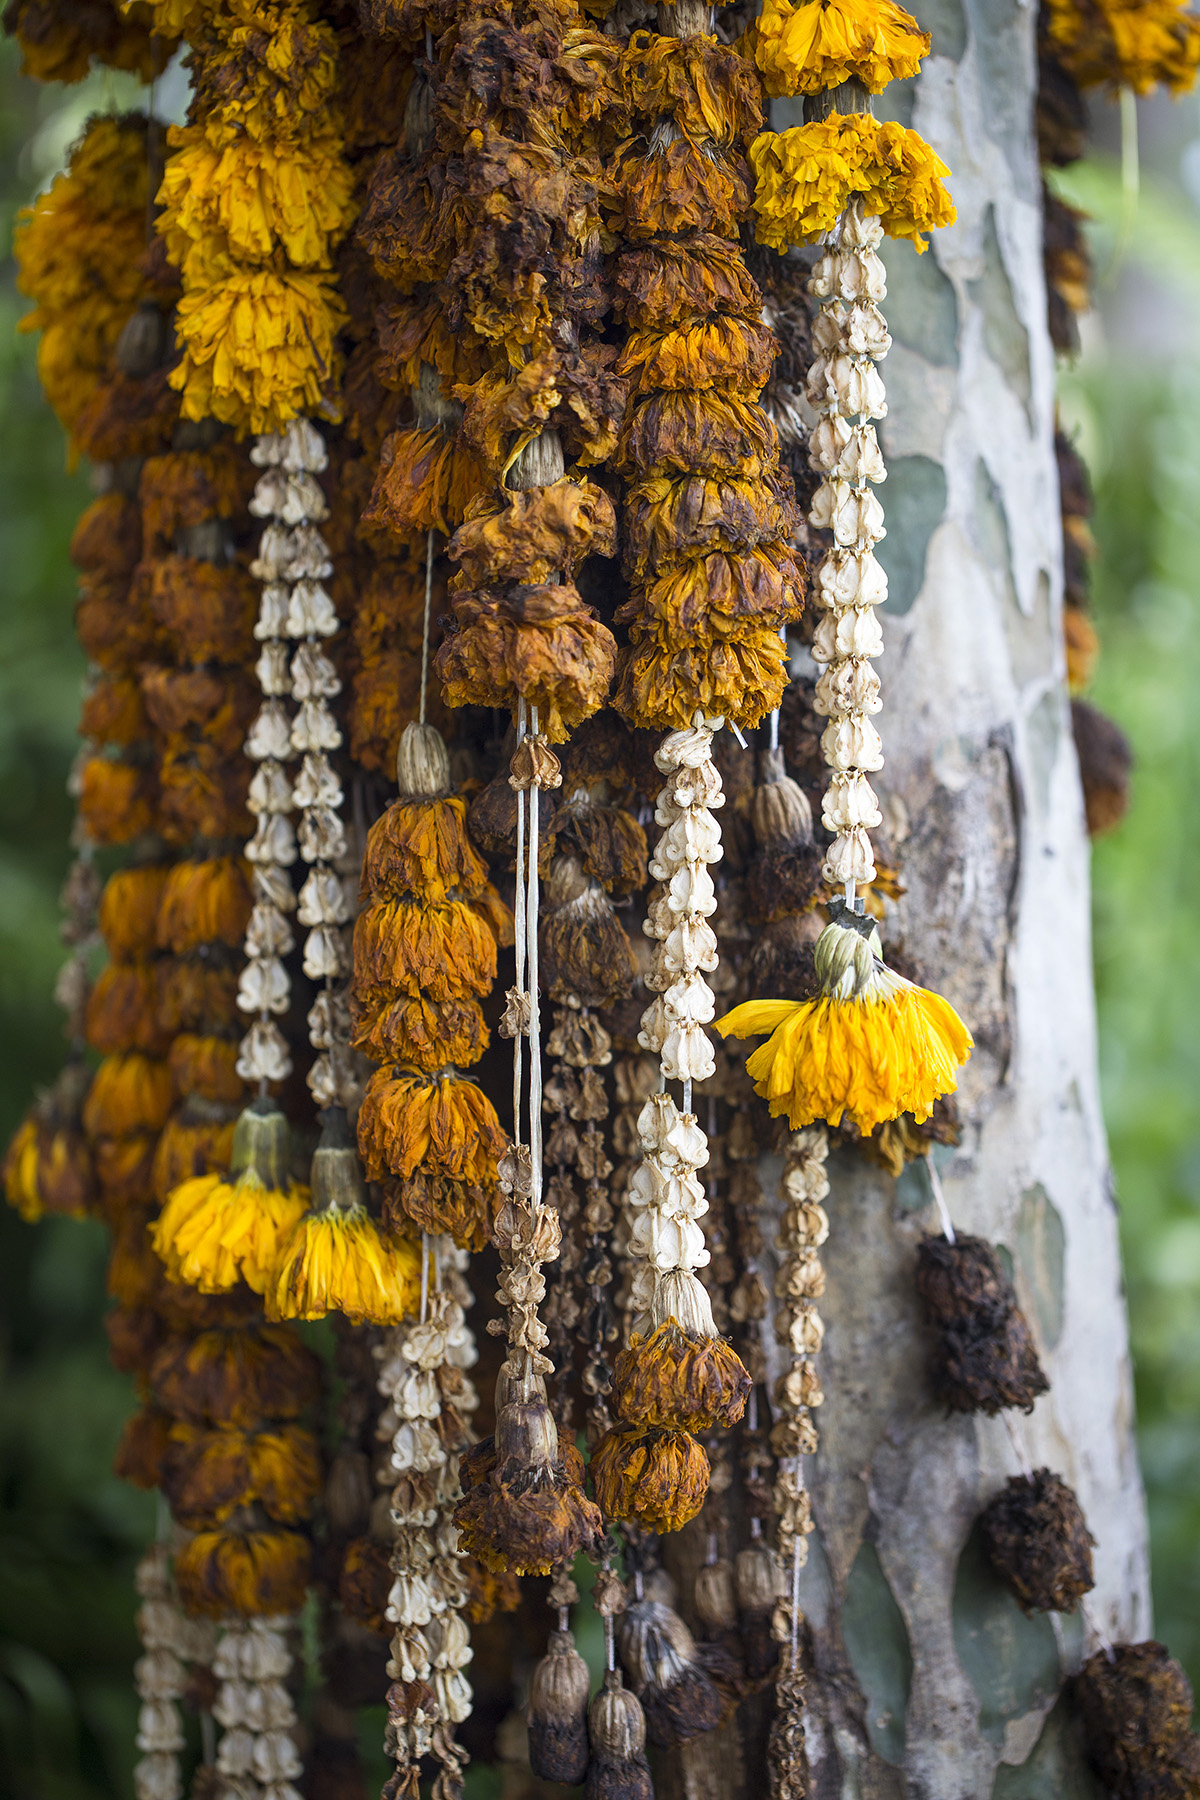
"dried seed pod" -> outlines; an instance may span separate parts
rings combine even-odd
[[[1030,1411],[1038,1396],[1048,1391],[1049,1383],[1041,1368],[1030,1329],[994,1248],[978,1237],[959,1235],[953,1244],[943,1237],[926,1236],[918,1249],[917,1288],[927,1322],[937,1334],[931,1379],[936,1397],[951,1411],[996,1413],[1011,1406]]]
[[[527,1714],[530,1768],[539,1779],[577,1785],[583,1781],[588,1767],[588,1701],[590,1678],[587,1665],[576,1649],[571,1632],[557,1629],[550,1636],[547,1652],[534,1671]]]
[[[737,1604],[733,1567],[725,1558],[702,1566],[696,1578],[694,1592],[694,1604],[700,1620],[711,1632],[718,1633],[735,1629],[737,1624]]]
[[[747,1674],[753,1679],[762,1679],[773,1670],[778,1660],[779,1646],[773,1639],[771,1627],[775,1605],[785,1594],[785,1582],[778,1557],[768,1545],[760,1540],[739,1551],[736,1563],[736,1584],[740,1631]]]
[[[777,747],[762,752],[759,783],[753,791],[752,816],[756,839],[763,848],[791,848],[812,843],[812,811],[807,797],[797,783],[786,773],[783,750]]]
[[[617,1621],[617,1636],[621,1657],[644,1711],[648,1738],[660,1746],[677,1745],[716,1727],[725,1710],[718,1690],[698,1663],[696,1642],[683,1620],[665,1603],[646,1599],[629,1608]]]
[[[611,1671],[606,1674],[602,1689],[592,1702],[588,1714],[590,1754],[584,1791],[585,1800],[653,1800],[654,1790],[645,1754],[646,1724],[642,1709],[636,1697],[622,1686],[619,1674]]]
[[[1012,1477],[987,1507],[981,1519],[985,1548],[994,1571],[1012,1592],[1025,1612],[1073,1612],[1080,1598],[1094,1586],[1092,1555],[1093,1540],[1076,1494],[1059,1476],[1044,1468],[1031,1474]]]
[[[1116,1800],[1191,1800],[1200,1790],[1200,1740],[1191,1729],[1193,1695],[1185,1673],[1162,1644],[1151,1641],[1096,1651],[1072,1682],[1071,1693],[1082,1722],[1089,1763]]]

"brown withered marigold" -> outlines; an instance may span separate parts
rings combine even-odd
[[[376,1071],[368,1084],[358,1117],[358,1141],[369,1179],[379,1180],[390,1174],[408,1179],[418,1171],[491,1188],[496,1182],[496,1163],[508,1143],[491,1102],[476,1085],[450,1073],[434,1076],[387,1066]]]
[[[502,1195],[496,1183],[474,1183],[418,1172],[406,1179],[391,1177],[382,1180],[384,1228],[398,1235],[410,1236],[415,1232],[450,1235],[459,1246],[478,1252],[490,1241]]]
[[[122,1138],[138,1133],[157,1133],[166,1122],[173,1099],[173,1087],[169,1068],[161,1061],[134,1052],[107,1056],[96,1070],[82,1113],[84,1129],[89,1138]]]
[[[223,756],[214,746],[169,739],[164,749],[159,772],[160,783],[156,824],[161,835],[172,845],[187,845],[195,838],[243,838],[250,835],[253,823],[245,807],[250,772],[248,766]]]
[[[219,1618],[232,1614],[255,1617],[296,1613],[302,1609],[311,1569],[311,1547],[307,1538],[291,1530],[202,1530],[187,1542],[175,1557],[174,1574],[180,1603],[188,1615]]]
[[[420,799],[398,799],[375,821],[368,834],[361,884],[363,896],[392,896],[415,892],[430,902],[441,902],[455,889],[470,897],[482,892],[488,884],[488,867],[468,837],[466,821],[468,801],[462,794]]]
[[[407,392],[418,385],[422,363],[436,370],[447,392],[456,384],[474,380],[480,373],[483,353],[480,345],[460,338],[448,328],[443,305],[436,293],[426,293],[398,299],[390,295],[378,308],[375,315],[378,340],[375,349],[375,368],[382,385]]]
[[[145,554],[162,555],[172,551],[178,531],[215,519],[237,519],[244,515],[254,484],[257,471],[239,447],[231,440],[203,450],[175,451],[145,459],[139,484]]]
[[[607,1432],[597,1446],[589,1466],[598,1505],[607,1518],[635,1520],[655,1532],[676,1531],[700,1513],[708,1489],[709,1463],[702,1444],[685,1432],[621,1426]]]
[[[653,244],[624,247],[613,261],[614,310],[633,332],[665,332],[686,321],[724,316],[756,321],[761,318],[762,293],[749,271],[737,243],[714,233],[702,232]]]
[[[653,640],[634,645],[622,655],[612,704],[635,725],[667,730],[687,728],[698,710],[708,716],[723,716],[743,729],[753,728],[779,706],[787,680],[787,655],[783,639],[771,627],[759,627],[743,640],[664,653]]]
[[[230,1159],[236,1120],[234,1116],[222,1117],[220,1108],[210,1109],[219,1115],[211,1118],[197,1118],[188,1114],[200,1109],[208,1110],[205,1103],[191,1100],[166,1123],[155,1150],[152,1179],[154,1195],[162,1205],[173,1189],[187,1181],[210,1173],[227,1171]]]
[[[403,145],[385,152],[376,162],[357,229],[357,240],[370,257],[376,272],[401,293],[410,293],[419,286],[438,282],[446,275],[454,252],[456,202],[462,186],[460,159],[431,154],[413,159]]]
[[[80,410],[72,434],[80,451],[96,462],[119,462],[140,457],[149,457],[167,449],[179,415],[179,396],[169,387],[169,368],[165,365],[144,376],[133,376],[117,371],[101,382]]]
[[[224,1425],[249,1431],[266,1420],[291,1420],[300,1416],[316,1401],[320,1386],[320,1362],[288,1327],[267,1325],[255,1330],[207,1330],[192,1339],[166,1346],[156,1359],[149,1379],[156,1402],[178,1419],[201,1425]]]
[[[248,865],[238,856],[183,860],[171,868],[161,898],[157,927],[158,946],[179,955],[217,941],[235,949],[240,948],[253,904],[248,879]]]
[[[489,1036],[478,1001],[467,998],[454,998],[438,1002],[417,996],[395,999],[370,995],[356,1005],[351,1045],[377,1063],[400,1062],[433,1073],[450,1064],[461,1067],[478,1061],[486,1049]]]
[[[544,892],[544,902],[540,917],[541,981],[549,996],[562,1002],[572,995],[589,1006],[610,1006],[630,996],[636,971],[629,940],[603,887],[572,857],[557,857]]]
[[[168,1414],[151,1404],[142,1406],[126,1420],[113,1460],[113,1471],[119,1478],[145,1490],[152,1491],[160,1486],[173,1422]]]
[[[391,1546],[379,1538],[367,1535],[353,1539],[346,1547],[338,1577],[338,1597],[344,1611],[381,1637],[389,1636],[392,1628],[387,1619],[386,1610],[394,1577],[390,1567]]]
[[[157,1012],[160,1026],[171,1037],[183,1032],[201,1030],[217,1032],[237,1025],[242,1018],[236,1002],[238,975],[236,968],[224,965],[219,959],[220,951],[213,945],[207,955],[160,958],[156,966]]]
[[[516,1612],[521,1600],[520,1580],[510,1572],[499,1573],[486,1569],[476,1558],[469,1556],[463,1559],[461,1567],[468,1593],[464,1614],[470,1624],[484,1624],[498,1613]]]
[[[92,1163],[106,1215],[111,1217],[115,1211],[132,1204],[141,1205],[152,1194],[152,1170],[157,1133],[146,1131],[115,1137],[101,1136],[90,1139]]]
[[[760,82],[753,65],[734,50],[701,33],[678,38],[643,30],[633,32],[620,62],[619,79],[622,93],[632,113],[656,122],[669,117],[678,132],[694,145],[714,144],[723,147],[739,143],[746,149],[763,126],[763,109]]]
[[[624,897],[640,889],[646,882],[648,849],[645,831],[631,812],[596,801],[587,788],[575,787],[554,811],[545,832],[552,853],[573,856],[585,872],[616,897]]]
[[[362,521],[365,529],[384,532],[402,541],[434,529],[450,536],[460,524],[471,500],[488,484],[487,471],[470,449],[459,441],[457,434],[438,425],[425,429],[407,427],[392,433],[382,445],[374,488]]]
[[[148,604],[147,596],[130,590],[129,578],[124,574],[88,573],[80,583],[80,595],[75,611],[75,628],[85,655],[100,668],[119,673],[162,651],[164,647],[163,630]]]
[[[214,1103],[234,1104],[242,1099],[244,1085],[236,1070],[238,1047],[236,1040],[195,1033],[182,1033],[171,1044],[167,1060],[177,1092],[182,1096],[195,1095]]]
[[[177,1422],[172,1428],[164,1461],[162,1487],[176,1520],[190,1530],[205,1530],[226,1522],[238,1508],[257,1501],[273,1522],[287,1525],[311,1518],[324,1476],[318,1442],[313,1433],[297,1425],[274,1425],[257,1433],[230,1429],[211,1430]]]
[[[140,1051],[150,1056],[161,1056],[170,1042],[158,1021],[156,970],[148,964],[112,963],[101,971],[88,997],[85,1021],[85,1035],[90,1046],[103,1054]]]
[[[159,864],[132,865],[114,872],[107,879],[98,909],[98,925],[110,954],[115,960],[130,961],[150,957],[157,947],[157,921],[159,908],[168,878],[168,867]]]
[[[355,991],[363,1000],[376,991],[426,997],[437,1002],[490,993],[497,967],[496,937],[470,901],[446,899],[426,906],[414,898],[373,900],[357,917],[354,930]]]
[[[624,561],[631,578],[642,579],[687,557],[716,550],[739,552],[788,537],[799,518],[791,482],[776,471],[757,481],[712,478],[699,474],[648,477],[631,485],[626,496]]]
[[[563,1563],[570,1564],[580,1551],[594,1551],[604,1533],[600,1511],[567,1476],[561,1467],[539,1465],[530,1469],[513,1462],[501,1462],[459,1502],[454,1515],[461,1547],[494,1573],[547,1575]]]
[[[453,607],[454,624],[434,659],[448,705],[487,705],[514,710],[520,697],[539,710],[539,730],[552,743],[564,741],[572,728],[604,705],[616,663],[616,645],[610,631],[584,602],[571,581],[512,587],[503,593],[477,592],[458,596]]]
[[[219,748],[228,756],[237,756],[247,729],[261,701],[261,690],[247,671],[198,668],[177,669],[151,666],[141,670],[140,686],[149,719],[161,733],[193,732],[202,740]]]
[[[616,463],[624,473],[641,476],[682,475],[701,470],[710,476],[747,480],[771,473],[778,463],[778,439],[769,415],[754,402],[719,388],[698,392],[660,392],[636,402],[628,411],[622,428]]]
[[[81,711],[79,733],[100,745],[124,747],[150,735],[150,722],[143,702],[140,684],[134,676],[101,675],[88,688]]]
[[[145,571],[146,598],[153,617],[172,638],[182,658],[195,662],[214,661],[232,664],[253,664],[256,652],[253,630],[259,608],[259,587],[241,566],[171,555],[141,566]]]
[[[546,486],[505,493],[501,500],[490,492],[473,503],[447,550],[451,560],[459,564],[458,587],[486,587],[505,582],[542,584],[561,571],[569,577],[587,556],[612,557],[617,546],[614,506],[606,493],[592,482],[561,480]]]
[[[85,573],[96,572],[116,576],[130,576],[140,557],[142,536],[140,509],[136,501],[116,488],[94,500],[85,510],[77,522],[70,541],[69,554],[74,565]]]
[[[8,1201],[28,1223],[35,1222],[47,1212],[83,1217],[98,1199],[93,1160],[81,1126],[81,1111],[91,1080],[91,1071],[81,1059],[68,1060],[52,1087],[35,1101],[11,1140],[0,1166],[0,1181]]]
[[[78,805],[80,817],[92,840],[99,845],[123,845],[148,832],[154,824],[155,779],[151,770],[131,762],[93,755],[83,765]]]
[[[701,646],[719,640],[742,638],[763,625],[778,630],[801,617],[805,592],[805,567],[785,543],[772,543],[739,553],[718,550],[690,558],[636,588],[630,601],[616,612],[617,622],[636,628],[640,642],[651,636],[660,648]]]
[[[752,1383],[733,1347],[722,1338],[697,1338],[685,1333],[672,1318],[645,1337],[635,1332],[616,1360],[612,1399],[618,1416],[631,1425],[697,1433],[720,1427],[727,1428],[741,1420]]]
[[[614,163],[613,178],[617,199],[609,220],[611,229],[632,243],[664,235],[671,236],[697,231],[736,239],[740,224],[749,217],[753,192],[752,171],[740,151],[727,156],[713,155],[681,136],[668,143],[636,136],[621,146]]]
[[[667,330],[631,331],[617,365],[621,374],[631,378],[634,393],[648,393],[658,390],[698,390],[725,385],[744,395],[760,392],[770,376],[778,346],[772,330],[760,321],[718,315],[710,318],[689,318]]]

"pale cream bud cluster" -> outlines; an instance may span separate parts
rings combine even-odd
[[[813,1529],[801,1458],[816,1450],[817,1442],[811,1411],[824,1400],[813,1360],[823,1342],[824,1326],[815,1304],[824,1291],[824,1273],[817,1252],[828,1236],[829,1224],[822,1202],[830,1192],[827,1172],[828,1138],[824,1125],[813,1125],[791,1136],[781,1178],[784,1211],[777,1243],[782,1256],[776,1279],[775,1336],[790,1358],[790,1365],[775,1386],[776,1422],[771,1433],[771,1446],[779,1459],[773,1499],[778,1519],[778,1550],[785,1567],[791,1566],[798,1550],[801,1564],[807,1557],[807,1536]]]
[[[870,663],[884,648],[875,608],[887,598],[887,578],[873,551],[884,534],[883,509],[873,488],[886,474],[873,422],[887,415],[884,386],[877,364],[892,342],[878,304],[886,295],[884,266],[876,251],[883,234],[878,219],[863,217],[857,200],[844,213],[810,279],[808,291],[822,302],[812,330],[817,354],[810,371],[807,397],[819,417],[809,439],[810,465],[822,475],[808,519],[834,538],[815,574],[815,598],[824,611],[813,636],[812,655],[824,668],[816,686],[815,709],[830,721],[822,736],[822,750],[832,775],[824,797],[823,824],[834,836],[822,869],[827,880],[839,886],[871,882],[876,872],[868,834],[882,819],[868,776],[883,767],[882,743],[871,718],[881,710],[879,678]]]
[[[293,1664],[288,1638],[295,1622],[285,1617],[242,1621],[224,1630],[213,1659],[213,1670],[220,1683],[212,1711],[223,1732],[217,1746],[216,1769],[225,1779],[223,1791],[229,1800],[301,1800],[295,1784],[303,1772],[303,1762],[296,1740],[297,1715],[287,1680]]]
[[[139,1561],[135,1583],[142,1602],[136,1619],[143,1650],[134,1667],[135,1688],[139,1701],[136,1746],[140,1754],[134,1769],[135,1800],[182,1800],[183,1792],[180,1757],[186,1743],[179,1703],[186,1687],[188,1663],[212,1661],[216,1635],[213,1626],[186,1618],[175,1599],[171,1582],[167,1544],[153,1543]]]

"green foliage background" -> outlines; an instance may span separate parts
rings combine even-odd
[[[1200,906],[1200,709],[1200,348],[1168,366],[1096,351],[1063,377],[1064,419],[1079,435],[1098,488],[1096,614],[1104,649],[1093,699],[1127,729],[1138,755],[1132,816],[1095,854],[1096,960],[1104,1085],[1120,1203],[1136,1361],[1140,1439],[1151,1513],[1156,1629],[1200,1681],[1200,963],[1193,937]],[[111,1477],[110,1459],[133,1394],[108,1365],[102,1325],[105,1240],[100,1227],[48,1220],[32,1230],[0,1206],[0,1793],[12,1800],[106,1800],[128,1793],[134,1727],[132,1574],[137,1552],[153,1529],[153,1503]],[[66,471],[61,432],[39,397],[32,342],[14,329],[24,307],[6,262],[0,280],[0,1069],[0,1141],[6,1141],[35,1085],[52,1080],[62,1053],[50,992],[60,959],[56,902],[72,815],[64,788],[74,750],[82,662],[71,628],[74,585],[66,544],[88,496],[85,476]],[[14,213],[51,175],[87,113],[98,105],[133,102],[135,90],[103,74],[74,90],[40,90],[20,79],[10,44],[0,45],[0,245],[9,243]],[[1128,256],[1146,258],[1193,308],[1200,307],[1200,224],[1181,192],[1148,185]],[[1099,165],[1081,166],[1063,189],[1098,218],[1102,263],[1121,208],[1115,178]]]

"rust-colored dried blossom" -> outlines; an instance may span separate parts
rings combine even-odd
[[[398,799],[378,818],[368,833],[361,884],[363,896],[383,897],[417,892],[430,902],[441,902],[455,889],[470,898],[482,892],[488,883],[488,867],[470,841],[466,829],[467,798],[459,794],[416,800]]]
[[[244,569],[235,564],[221,565],[208,561],[171,555],[146,565],[146,593],[151,613],[172,637],[183,660],[198,662],[212,661],[251,665],[257,653],[253,633],[258,611],[260,589]]]
[[[240,949],[253,904],[248,879],[248,865],[239,857],[229,856],[181,861],[170,869],[161,899],[157,925],[157,945],[178,955],[218,941],[234,949]]]
[[[408,422],[410,399],[408,391],[397,391],[384,385],[379,379],[373,339],[367,338],[357,345],[348,359],[341,385],[342,406],[347,434],[358,440],[373,476],[385,440]],[[340,553],[331,545],[335,565],[343,559],[346,549]],[[331,498],[335,507],[341,511],[341,496],[335,493]],[[355,510],[355,526],[364,507],[360,503]],[[370,537],[371,533],[365,529],[360,535]]]
[[[472,994],[483,996],[490,991],[496,972],[496,941],[488,925],[469,900],[445,900],[427,906],[415,899],[380,899],[369,904],[359,914],[354,927],[355,990],[365,1004],[378,989],[441,1002]]]
[[[164,1204],[174,1188],[186,1181],[215,1172],[226,1172],[231,1158],[235,1118],[195,1120],[177,1115],[167,1123],[157,1143],[153,1167],[153,1191],[160,1204]]]
[[[514,709],[520,697],[539,710],[539,730],[552,743],[564,741],[572,728],[604,704],[616,662],[616,645],[609,630],[584,603],[571,580],[556,583],[514,587],[503,593],[477,592],[458,596],[453,604],[456,630],[447,636],[437,654],[436,666],[448,704],[493,706]]]
[[[713,479],[696,473],[676,478],[658,476],[639,481],[627,489],[624,547],[625,564],[631,577],[642,579],[688,556],[717,550],[742,551],[788,537],[799,518],[790,480],[775,470],[759,481]]]
[[[175,1038],[170,1048],[168,1062],[177,1092],[182,1096],[195,1095],[210,1102],[235,1104],[243,1097],[243,1083],[236,1071],[238,1048],[237,1041],[209,1035],[185,1033]]]
[[[248,765],[232,762],[213,746],[173,741],[164,752],[160,772],[160,787],[157,825],[161,833],[172,844],[185,845],[198,836],[206,838],[249,837],[253,825],[245,808],[250,772]]]
[[[773,472],[778,460],[778,439],[773,423],[763,407],[735,393],[712,388],[698,392],[682,391],[658,392],[632,404],[622,428],[616,466],[624,472],[642,476],[684,475],[703,470],[707,475],[753,480]]]
[[[390,1174],[407,1179],[418,1172],[491,1189],[496,1183],[496,1164],[508,1143],[491,1102],[476,1085],[452,1074],[433,1076],[386,1066],[375,1072],[367,1087],[358,1117],[358,1140],[368,1179],[379,1180]]]
[[[720,316],[739,317],[753,321],[761,317],[762,293],[747,268],[738,243],[715,233],[701,232],[680,238],[624,248],[613,261],[614,312],[634,332],[664,332],[685,322]]]
[[[389,1177],[382,1180],[384,1225],[396,1235],[411,1237],[415,1231],[449,1235],[460,1245],[476,1252],[490,1241],[502,1195],[496,1183],[471,1183],[419,1171],[407,1179]]]
[[[114,576],[130,576],[141,555],[141,518],[139,504],[119,490],[114,489],[95,499],[80,516],[71,538],[69,553],[72,562],[83,572],[98,572]]]
[[[381,42],[349,23],[339,27],[337,64],[339,81],[337,105],[343,143],[348,154],[394,145],[403,134],[405,105],[413,77],[412,46]]]
[[[180,1604],[189,1615],[222,1618],[234,1613],[252,1617],[293,1614],[302,1610],[311,1569],[311,1547],[307,1538],[296,1532],[284,1530],[217,1531],[201,1531],[184,1545],[175,1557],[174,1574]]]
[[[84,1217],[96,1202],[97,1190],[91,1154],[81,1128],[81,1108],[91,1080],[91,1071],[81,1060],[71,1059],[64,1067],[51,1089],[38,1097],[15,1133],[0,1164],[0,1182],[8,1202],[26,1222],[35,1222],[47,1213]]]
[[[460,1546],[493,1572],[546,1575],[565,1563],[568,1567],[580,1551],[595,1553],[604,1532],[600,1510],[569,1479],[561,1465],[526,1468],[518,1461],[499,1463],[486,1478],[472,1487],[455,1509],[454,1522],[458,1526]]]
[[[156,1359],[150,1373],[150,1386],[157,1402],[179,1420],[199,1425],[222,1425],[250,1431],[266,1420],[293,1420],[306,1412],[319,1396],[321,1363],[288,1326],[267,1325],[255,1330],[206,1330],[191,1339],[167,1345]]]
[[[141,1407],[126,1420],[113,1460],[113,1471],[118,1478],[150,1492],[160,1486],[173,1421],[168,1414],[151,1404]]]
[[[102,1135],[90,1138],[92,1160],[96,1178],[108,1216],[125,1206],[144,1203],[152,1191],[152,1167],[157,1134],[152,1130],[116,1136]]]
[[[168,868],[159,864],[130,866],[113,872],[105,883],[98,910],[98,926],[110,954],[116,961],[131,961],[150,957],[158,946],[157,933],[158,913],[168,878]]]
[[[106,1285],[108,1294],[122,1307],[132,1310],[142,1308],[152,1303],[162,1285],[162,1269],[150,1246],[148,1234],[151,1205],[126,1208],[112,1223],[112,1241],[107,1270]]]
[[[150,1309],[127,1310],[117,1306],[106,1313],[103,1320],[111,1364],[118,1372],[142,1378],[166,1336],[166,1328],[158,1313]]]
[[[445,276],[454,252],[456,203],[461,203],[461,171],[457,160],[431,154],[412,161],[403,146],[378,157],[355,235],[381,277],[403,294],[423,285],[437,283]]]
[[[724,716],[743,729],[753,728],[780,705],[787,680],[787,649],[777,630],[760,625],[740,640],[665,652],[652,641],[638,644],[622,654],[612,704],[635,725],[662,730],[682,729],[690,725],[698,709],[707,716]]]
[[[615,511],[607,493],[593,483],[562,480],[547,486],[509,493],[481,495],[468,510],[465,520],[448,547],[448,556],[460,566],[455,587],[487,587],[501,582],[544,583],[561,571],[569,577],[588,556],[612,557],[617,543]]]
[[[235,967],[222,965],[210,951],[209,955],[161,959],[156,967],[157,1013],[160,1026],[170,1037],[189,1031],[219,1031],[237,1026],[244,1019],[237,1005],[238,972]]]
[[[86,1039],[92,1048],[105,1055],[127,1051],[141,1051],[150,1056],[161,1055],[170,1041],[159,1025],[157,1001],[156,971],[149,964],[113,963],[101,971],[88,997],[85,1024]]]
[[[545,832],[551,854],[572,854],[585,872],[612,894],[623,898],[645,885],[648,849],[645,831],[631,812],[592,801],[585,790],[576,789],[553,813]]]
[[[90,739],[99,745],[124,748],[150,735],[150,723],[144,707],[139,683],[134,676],[102,676],[95,680],[86,695],[81,711],[79,726],[80,736]]]
[[[393,433],[383,442],[376,479],[369,506],[363,516],[364,528],[388,533],[402,541],[434,529],[451,536],[464,516],[469,502],[487,485],[487,472],[468,447],[460,443],[456,434],[436,426],[426,429],[407,427]]]
[[[464,1614],[470,1624],[483,1624],[492,1619],[497,1612],[507,1613],[516,1611],[521,1601],[521,1589],[519,1579],[510,1572],[499,1573],[488,1570],[474,1557],[465,1557],[462,1566],[468,1593]]]
[[[489,8],[488,13],[459,22],[455,44],[437,91],[437,112],[448,129],[463,133],[490,124],[513,135],[576,136],[580,127],[609,113],[620,101],[611,83],[620,57],[619,45],[590,26],[575,24],[578,14],[567,8],[543,4],[520,8]]]
[[[176,39],[152,33],[154,18],[149,8],[134,4],[120,10],[109,0],[71,0],[68,6],[57,0],[11,0],[2,17],[6,34],[16,37],[22,52],[21,74],[39,81],[73,83],[85,79],[94,59],[106,67],[128,71],[148,82],[164,71],[172,55]]]
[[[155,785],[153,772],[136,764],[94,755],[86,761],[82,771],[78,806],[80,817],[93,842],[103,845],[123,845],[148,832],[154,824]]]
[[[639,29],[632,34],[620,65],[620,88],[632,112],[654,122],[668,116],[678,131],[695,146],[707,144],[726,147],[739,143],[746,149],[764,125],[760,81],[751,63],[712,36],[697,34],[681,38]]]
[[[280,1524],[296,1524],[312,1516],[324,1474],[318,1441],[311,1431],[296,1425],[275,1426],[256,1432],[228,1429],[210,1430],[179,1422],[172,1428],[161,1484],[176,1520],[188,1530],[204,1530],[226,1522],[238,1508],[257,1501],[271,1520]]]
[[[461,338],[449,329],[441,299],[435,291],[398,299],[389,295],[376,312],[375,370],[382,385],[408,393],[419,384],[423,364],[435,368],[446,392],[457,384],[474,381],[483,369],[483,349],[476,341]]]
[[[231,757],[240,750],[247,728],[261,700],[261,692],[247,671],[232,669],[148,667],[141,672],[141,687],[149,717],[157,729],[165,733],[182,733],[190,729]]]
[[[417,995],[407,999],[371,996],[358,1003],[352,1045],[375,1062],[402,1062],[434,1074],[448,1064],[460,1066],[476,1062],[486,1050],[489,1036],[479,1004],[476,1000],[453,998],[438,1001]]]
[[[88,659],[104,669],[121,673],[154,655],[164,642],[162,628],[143,595],[135,588],[131,593],[126,576],[90,573],[80,582],[80,595],[75,612],[75,628],[82,648]]]
[[[546,888],[540,925],[541,983],[551,998],[564,1002],[573,995],[586,1005],[610,1006],[630,997],[636,972],[631,946],[610,900],[598,882],[588,877],[573,858],[560,858],[554,865]]]
[[[394,1576],[390,1567],[391,1548],[388,1543],[374,1536],[364,1536],[352,1540],[346,1547],[338,1579],[337,1592],[344,1612],[378,1635],[386,1637],[392,1629],[386,1617],[386,1610]]]
[[[630,601],[616,613],[617,622],[630,625],[639,642],[651,638],[660,649],[699,647],[721,640],[742,639],[765,625],[778,630],[801,617],[805,592],[805,570],[802,562],[785,542],[763,544],[741,554],[720,550],[692,558],[660,574],[656,579],[636,589]]]
[[[180,398],[168,385],[170,369],[164,366],[145,376],[129,376],[118,371],[109,375],[99,384],[78,413],[72,435],[82,453],[97,462],[121,462],[131,458],[152,456],[167,449],[178,419]]]
[[[257,472],[242,448],[227,440],[205,450],[176,451],[148,458],[142,468],[139,490],[146,554],[163,554],[172,550],[177,532],[213,519],[237,519],[244,515]]]
[[[166,1121],[173,1097],[171,1074],[165,1064],[139,1053],[108,1055],[96,1070],[82,1113],[84,1129],[89,1138],[125,1138],[137,1133],[157,1133]]]
[[[657,1532],[675,1531],[697,1516],[703,1505],[709,1482],[709,1463],[702,1444],[685,1432],[627,1427],[611,1429],[599,1442],[589,1465],[597,1501],[606,1518],[633,1520]]]
[[[609,222],[612,229],[633,243],[655,237],[697,231],[736,239],[739,225],[749,217],[754,189],[750,167],[740,152],[729,156],[711,155],[682,137],[668,143],[636,136],[621,146],[616,158],[613,175],[618,198]]]
[[[674,1431],[704,1432],[718,1426],[729,1428],[742,1418],[751,1385],[750,1378],[732,1346],[722,1338],[695,1338],[684,1332],[674,1319],[668,1319],[647,1337],[635,1332],[616,1360],[613,1383],[613,1404],[618,1416],[636,1428],[659,1427]]]
[[[719,315],[710,318],[690,319],[666,330],[636,330],[630,333],[618,364],[621,374],[631,376],[634,393],[647,393],[657,390],[698,390],[726,384],[744,399],[762,389],[769,378],[779,346],[773,333],[763,322]]]

